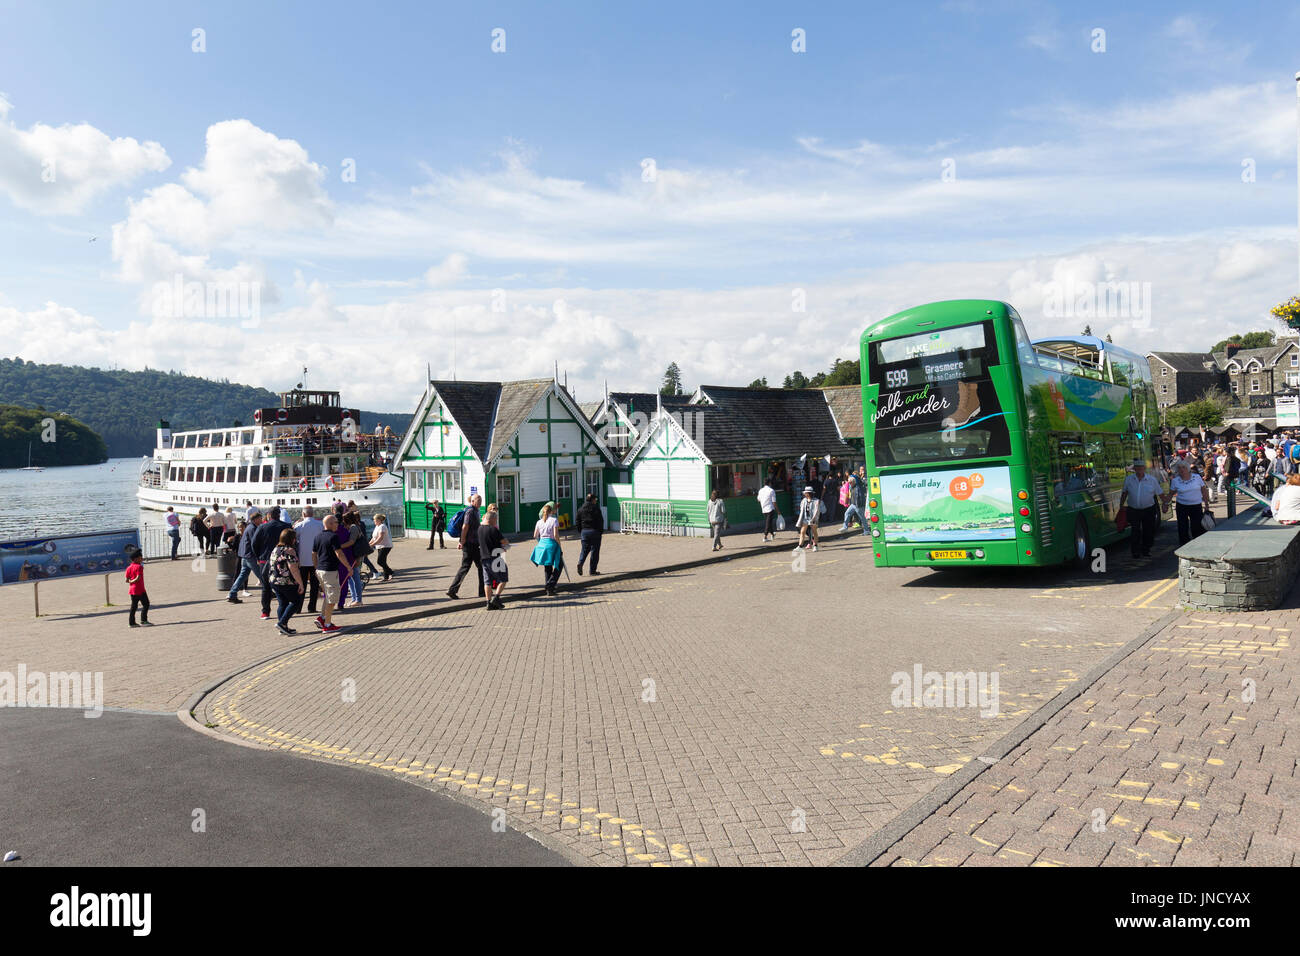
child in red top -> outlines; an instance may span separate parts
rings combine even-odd
[[[143,557],[142,552],[138,550],[132,554],[130,563],[126,569],[125,576],[131,601],[129,620],[129,627],[146,626],[152,626],[148,619],[148,614],[150,603],[145,587],[142,561]],[[137,608],[140,609],[141,619],[138,625],[136,621]]]

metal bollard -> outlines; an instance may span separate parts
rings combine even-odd
[[[1229,482],[1227,486],[1227,517],[1232,519],[1236,514],[1236,482]]]

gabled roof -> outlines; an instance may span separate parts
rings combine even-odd
[[[480,462],[485,462],[492,433],[495,410],[502,391],[501,383],[487,382],[433,381],[431,385],[443,402]]]
[[[483,459],[486,465],[494,461],[507,450],[509,444],[540,400],[555,385],[552,379],[536,379],[504,383],[500,385],[500,396],[488,454]],[[585,417],[574,407],[577,417],[585,423]]]
[[[697,444],[710,460],[717,463],[775,458],[796,457],[805,453],[819,457],[825,454],[850,455],[854,452],[841,438],[822,389],[755,389],[700,385],[699,401],[690,411],[703,413],[703,417],[692,431]]]
[[[864,428],[861,387],[854,385],[822,388],[823,393],[841,438],[846,439],[864,439]]]
[[[1209,352],[1148,352],[1148,358],[1154,357],[1178,372],[1205,372],[1204,362],[1214,362],[1214,358]]]
[[[401,463],[435,398],[441,399],[449,415],[464,435],[473,453],[485,469],[490,469],[505,451],[536,405],[548,392],[552,392],[565,406],[610,464],[618,464],[599,439],[587,418],[568,393],[550,378],[500,383],[491,382],[431,381],[425,395],[416,411],[398,452],[396,463]]]

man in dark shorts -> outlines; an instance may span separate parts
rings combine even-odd
[[[501,596],[508,579],[508,569],[503,555],[510,546],[499,529],[498,522],[499,516],[494,504],[489,508],[477,530],[478,544],[482,562],[482,575],[487,588],[486,610],[498,610],[504,607]]]

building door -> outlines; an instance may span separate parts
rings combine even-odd
[[[574,493],[575,471],[558,471],[556,477],[556,503],[559,513],[568,515],[571,527],[575,516],[573,497]]]
[[[498,507],[500,528],[503,534],[513,534],[519,531],[518,513],[518,504],[516,498],[516,476],[512,474],[498,474],[496,480],[496,502]]]

